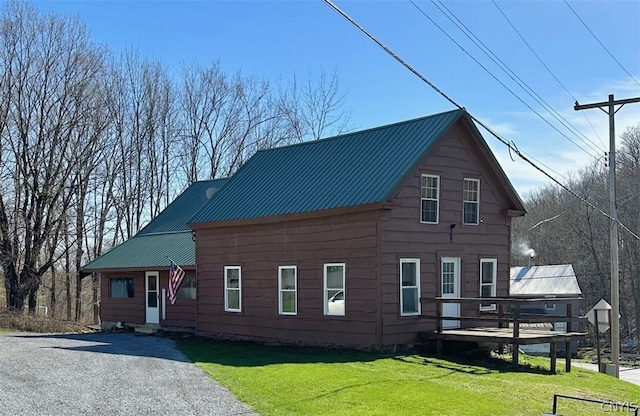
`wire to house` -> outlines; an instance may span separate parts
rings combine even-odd
[[[640,81],[637,80],[620,62],[596,35],[589,27],[586,23],[569,3],[567,0],[564,0],[564,2],[567,6],[594,38],[602,47],[615,62],[622,68],[624,72],[628,75],[640,86]]]
[[[516,27],[495,0],[491,0],[501,14],[523,42],[532,53],[546,70],[564,90],[574,101],[579,101],[568,89],[560,80],[555,74],[545,63],[539,55]],[[595,128],[587,114],[588,113],[582,112],[583,115],[590,126],[594,132],[596,136],[605,149],[606,145],[601,137]]]
[[[579,195],[534,163],[526,156],[514,145],[510,142],[506,140],[480,120],[471,114],[463,107],[445,93],[409,64],[370,33],[352,18],[339,8],[330,0],[321,0],[350,23],[397,61],[457,108],[464,111],[473,121],[484,128],[493,136],[506,146],[523,160],[547,177],[563,189],[610,220],[615,221],[626,231],[636,239],[640,241],[640,237],[617,219],[615,219],[607,213],[589,201]]]
[[[566,124],[571,124],[549,105],[519,77],[458,19],[450,10],[443,6],[453,17],[446,13],[436,2],[432,0],[432,3],[468,38],[504,72],[532,98],[567,129],[571,132],[599,156],[595,156],[575,141],[569,137],[530,105],[503,82],[491,71],[468,51],[457,41],[440,25],[419,6],[412,0],[408,1],[426,18],[486,72],[523,104],[557,132],[592,158],[598,159],[602,151],[598,148],[580,137],[575,127],[573,129]]]

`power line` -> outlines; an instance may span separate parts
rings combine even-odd
[[[635,82],[637,84],[640,86],[640,82],[620,63],[610,51],[603,43],[595,34],[578,14],[570,5],[567,0],[564,0],[564,2],[567,6],[584,26],[589,32],[604,49],[609,55]]]
[[[534,163],[513,145],[495,132],[479,119],[467,112],[465,108],[460,105],[414,68],[377,39],[353,19],[329,0],[321,0],[339,14],[392,57],[448,101],[457,108],[463,111],[475,122],[487,130],[492,135],[522,159],[562,188],[581,201],[600,213],[608,219],[614,220],[611,216],[593,204],[570,189],[541,168]],[[636,239],[640,240],[639,236],[618,220],[616,220],[620,226]]]
[[[578,101],[577,99],[568,89],[558,78],[555,74],[546,64],[520,32],[515,26],[509,18],[500,7],[495,0],[492,0],[493,3],[502,15],[520,38],[547,71],[574,101]],[[586,113],[582,113],[596,135],[602,145],[606,148],[605,144],[589,118]]]
[[[581,141],[593,150],[600,154],[601,149],[556,110],[543,98],[538,94],[502,60],[477,36],[440,0],[434,1],[430,1],[464,34],[501,69],[532,98],[539,104],[569,131],[573,134]],[[424,14],[426,13],[418,7],[414,1],[409,1]]]
[[[471,54],[445,30],[418,6],[411,0],[409,0],[416,8],[444,34],[486,72],[497,82],[501,85],[517,99],[551,127],[577,147],[591,157],[597,159],[597,157],[592,155],[591,153],[570,138],[545,118],[504,83],[494,74],[480,62]],[[595,152],[600,152],[597,148]],[[525,88],[521,84],[521,88]],[[514,81],[516,80],[512,77]]]

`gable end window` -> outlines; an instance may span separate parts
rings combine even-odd
[[[480,297],[484,298],[495,297],[496,295],[497,271],[497,259],[480,259]],[[496,309],[496,304],[480,304],[480,310],[484,311]]]
[[[421,215],[420,219],[421,223],[437,224],[439,220],[439,199],[440,177],[436,175],[423,174],[421,177]]]
[[[117,278],[110,278],[110,293],[112,298],[131,298],[135,297],[134,290],[134,281],[132,277],[119,277]]]
[[[224,268],[225,286],[224,284],[225,292],[225,311],[230,312],[241,312],[241,266],[225,266]]]
[[[297,315],[297,270],[296,266],[278,266],[278,279],[279,301],[279,314],[284,315]]]
[[[421,308],[420,305],[420,259],[400,259],[400,305],[401,315],[404,316],[420,315]]]
[[[344,316],[345,314],[346,295],[345,290],[345,263],[330,263],[324,265],[324,315],[331,315]]]
[[[473,179],[465,178],[463,188],[463,224],[468,225],[479,225],[479,214],[480,192],[480,179]]]

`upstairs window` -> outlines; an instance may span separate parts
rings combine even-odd
[[[496,297],[497,269],[497,259],[481,259],[480,264],[480,297],[484,298],[487,297]],[[480,304],[480,310],[496,310],[496,305],[494,304]]]
[[[400,295],[401,315],[403,316],[420,315],[420,259],[400,259]]]
[[[331,263],[324,265],[324,311],[325,315],[332,315],[345,316],[345,303],[346,299],[345,290],[345,263]]]
[[[224,266],[225,284],[225,311],[230,312],[241,312],[241,266]]]
[[[463,224],[468,225],[475,225],[479,224],[479,204],[480,180],[476,179],[472,179],[464,178],[463,197]]]
[[[282,315],[296,315],[297,311],[297,270],[296,266],[279,266],[278,269],[279,304],[279,313]]]
[[[421,217],[420,219],[422,223],[437,224],[439,219],[439,196],[440,178],[436,175],[423,174],[421,178]]]

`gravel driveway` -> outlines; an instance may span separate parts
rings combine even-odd
[[[203,415],[255,415],[250,409],[235,399],[233,395],[212,380],[175,349],[171,340],[157,337],[127,333],[95,333],[97,334],[57,335],[7,334],[0,335],[0,415],[7,415]]]

